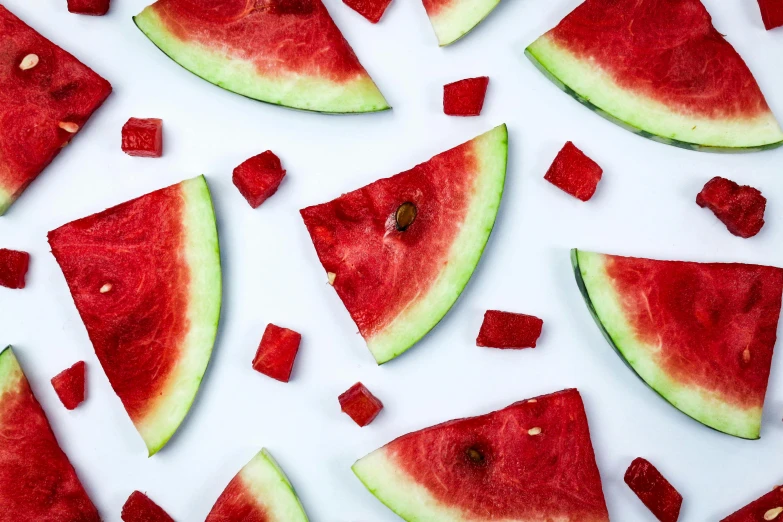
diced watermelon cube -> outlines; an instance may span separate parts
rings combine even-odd
[[[778,522],[783,519],[783,486],[777,486],[771,491],[767,493],[736,512],[721,520],[721,522],[750,522],[773,521]]]
[[[21,289],[25,287],[25,278],[29,265],[30,255],[26,252],[4,249],[0,249],[0,286],[16,289]]]
[[[448,84],[444,86],[444,96],[443,101],[444,113],[448,115],[459,116],[478,116],[482,110],[489,80],[486,76],[465,79]]]
[[[105,15],[108,12],[110,4],[110,0],[67,0],[68,11],[72,13],[97,16]]]
[[[250,158],[234,169],[233,174],[233,182],[252,208],[256,208],[276,192],[285,175],[286,171],[282,169],[281,162],[275,154],[268,150],[260,154]]]
[[[343,0],[345,4],[360,14],[372,23],[374,24],[378,22],[391,2],[391,0]]]
[[[50,380],[58,396],[65,407],[69,410],[73,410],[85,400],[86,365],[84,361],[80,361],[69,368],[63,371]]]
[[[122,129],[122,150],[127,154],[132,156],[147,157],[161,157],[163,152],[162,147],[162,120],[155,118],[148,118],[144,119],[136,118],[130,118],[124,125]]]
[[[558,154],[545,176],[545,179],[562,190],[583,201],[588,201],[594,194],[598,184],[602,177],[603,170],[599,165],[587,156],[569,140]]]
[[[696,201],[699,206],[709,208],[719,220],[723,222],[731,233],[742,238],[748,238],[756,235],[764,225],[764,215],[767,201],[760,191],[750,186],[741,186],[730,180],[720,177],[713,177],[703,188],[697,196]]]
[[[124,522],[174,522],[174,520],[160,507],[145,495],[138,491],[134,491],[127,500],[122,508],[121,517]]]
[[[783,26],[783,0],[758,0],[763,21],[766,29],[769,30]]]
[[[270,323],[266,328],[254,359],[252,365],[255,370],[281,382],[289,382],[290,376],[301,341],[301,335],[293,330],[282,328]]]
[[[493,310],[487,310],[476,342],[479,347],[506,348],[534,348],[538,339],[542,332],[543,320],[534,316]]]
[[[382,409],[384,404],[376,397],[359,381],[345,392],[339,396],[339,401],[342,411],[348,415],[362,428],[372,422]]]
[[[630,488],[653,514],[662,522],[677,522],[682,503],[683,497],[650,462],[642,458],[636,458],[631,464],[625,473],[624,480]]]

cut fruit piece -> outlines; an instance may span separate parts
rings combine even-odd
[[[21,289],[25,287],[25,279],[29,266],[30,255],[26,252],[4,249],[0,249],[0,286],[15,289]]]
[[[172,518],[159,506],[144,494],[138,491],[134,491],[129,497],[122,508],[121,517],[124,522],[175,522]]]
[[[211,198],[205,178],[201,176],[154,192],[63,226],[49,233],[49,243],[60,266],[99,360],[110,382],[152,455],[165,445],[182,422],[195,397],[210,358],[219,320],[221,297],[221,276],[218,238]]]
[[[270,323],[266,328],[252,364],[253,368],[257,371],[281,382],[289,382],[290,376],[301,341],[301,334],[286,328],[282,328]]]
[[[392,0],[342,0],[346,5],[360,14],[369,21],[374,24],[379,22]]]
[[[713,26],[710,15],[699,0],[670,0],[663,7],[658,0],[586,0],[557,26],[528,47],[526,53],[540,70],[566,92],[601,115],[633,132],[660,142],[695,150],[746,151],[774,148],[783,144],[783,133],[752,74],[738,53]]]
[[[380,180],[327,203],[303,209],[301,213],[321,262],[334,288],[345,305],[377,362],[382,364],[405,352],[435,326],[455,303],[478,263],[494,224],[504,187],[508,145],[506,125],[501,125],[477,138],[436,156],[430,160],[398,175]]]
[[[582,201],[587,201],[592,198],[602,177],[603,170],[600,166],[569,141],[565,145],[558,154],[546,174],[545,179],[565,192]]]
[[[783,1],[779,0],[758,0],[759,5],[763,21],[766,29],[769,30],[783,26]]]
[[[148,118],[144,119],[136,118],[131,118],[122,126],[122,143],[121,147],[124,152],[130,156],[147,157],[161,157],[163,152],[162,133],[162,120],[155,118]]]
[[[776,486],[773,490],[727,517],[721,520],[721,522],[752,522],[775,521],[783,520],[783,486]]]
[[[522,348],[535,348],[542,331],[543,321],[535,316],[492,310],[487,310],[476,342],[478,347],[507,348],[517,349]]]
[[[644,504],[656,517],[660,522],[677,522],[682,504],[682,496],[650,462],[642,458],[636,458],[631,464],[627,470],[624,477],[625,482]]]
[[[268,150],[260,154],[250,158],[234,169],[232,179],[234,184],[252,208],[256,208],[276,192],[286,173],[282,168],[279,158],[272,152]]]
[[[444,86],[444,96],[443,101],[444,113],[448,115],[461,116],[479,116],[482,110],[489,81],[489,77],[483,77],[469,78],[451,83]]]
[[[713,177],[703,188],[697,196],[696,201],[699,206],[709,208],[719,220],[723,222],[731,233],[742,238],[754,237],[760,231],[764,224],[764,215],[767,201],[760,191],[750,186],[741,186],[730,180],[720,177]]]
[[[79,361],[69,368],[63,371],[50,380],[60,400],[68,410],[73,410],[85,400],[86,365],[84,361]]]
[[[610,343],[641,378],[673,406],[702,423],[724,433],[748,439],[758,438],[783,292],[783,270],[779,268],[735,263],[731,264],[664,261],[616,256],[573,250],[572,260],[578,285],[594,318]]]
[[[110,6],[110,0],[67,0],[68,11],[72,13],[97,16],[105,15],[108,11]]]
[[[275,460],[266,449],[262,449],[230,482],[213,507],[205,522],[244,522],[251,521],[274,522],[307,522],[308,518],[290,482]]]
[[[383,408],[382,402],[376,397],[360,382],[358,382],[338,397],[342,412],[345,413],[361,427],[368,425],[374,420]]]
[[[428,15],[429,19],[438,39],[440,46],[446,46],[460,39],[473,29],[491,13],[501,0],[423,0],[423,4]]]
[[[0,121],[3,131],[0,135],[0,216],[4,213],[26,188],[45,168],[82,127],[111,92],[110,84],[76,59],[42,36],[0,5],[0,114]]]
[[[451,522],[485,522],[490,520],[508,522],[552,521],[565,522],[608,522],[609,518],[591,442],[587,420],[582,401],[577,390],[571,389],[516,403],[504,409],[478,417],[455,420],[402,436],[356,462],[351,469],[376,497],[406,521]]]
[[[9,521],[60,522],[64,521],[97,522],[101,520],[98,512],[86,493],[65,453],[60,448],[43,410],[33,394],[26,378],[11,348],[7,347],[0,354],[0,432],[6,443],[0,445],[0,505],[2,509],[0,520]]]
[[[245,1],[215,2],[211,0],[159,0],[134,18],[136,25],[166,54],[186,69],[212,83],[230,91],[265,102],[306,110],[335,113],[354,113],[386,110],[390,107],[331,18],[321,0],[271,0],[260,9]]]

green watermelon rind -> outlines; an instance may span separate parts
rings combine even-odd
[[[276,83],[258,73],[256,67],[251,63],[225,57],[201,44],[184,42],[167,29],[156,13],[153,4],[133,18],[135,24],[162,52],[185,69],[205,80],[228,91],[262,102],[308,111],[339,114],[380,112],[391,108],[371,78],[366,74],[348,83],[337,83],[311,76],[307,77],[291,73],[284,83]]]
[[[459,40],[465,36],[481,23],[499,4],[501,0],[454,0],[450,5],[442,7],[440,12],[430,16],[430,21],[439,43],[439,47],[445,47]]]
[[[688,416],[715,430],[744,439],[754,440],[759,438],[762,414],[762,408],[741,409],[731,407],[708,390],[681,385],[668,376],[649,355],[654,349],[636,338],[633,329],[622,310],[620,298],[613,290],[611,282],[604,275],[602,254],[572,249],[571,260],[578,287],[594,320],[609,343],[638,377],[670,404]]]
[[[20,366],[11,346],[9,345],[0,352],[0,402],[2,402],[2,398],[4,394],[13,390],[18,384],[20,380],[24,376]]]
[[[543,35],[526,49],[525,54],[542,73],[562,90],[578,101],[606,119],[640,136],[662,143],[690,150],[713,152],[752,152],[772,149],[783,146],[783,132],[771,112],[751,121],[727,120],[718,121],[700,117],[678,114],[659,102],[622,88],[598,67],[578,58],[557,44],[549,36]]]
[[[6,191],[3,187],[0,187],[0,216],[3,216],[13,203],[14,203],[15,199],[10,192]]]
[[[476,177],[479,187],[473,198],[459,235],[451,245],[449,262],[425,296],[411,305],[386,328],[366,340],[368,347],[378,364],[383,364],[397,357],[413,346],[438,324],[456,302],[469,281],[482,256],[495,222],[504,190],[508,151],[508,134],[506,125],[502,124],[469,142],[482,148],[476,153],[481,163],[480,171]]]

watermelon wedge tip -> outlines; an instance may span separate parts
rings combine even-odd
[[[464,37],[488,16],[499,4],[501,0],[423,0],[424,6],[441,47],[449,45]]]

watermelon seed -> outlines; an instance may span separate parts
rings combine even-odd
[[[531,399],[526,402],[530,403],[535,403],[538,401],[535,399]]]
[[[767,521],[775,520],[783,511],[783,507],[777,507],[767,511],[764,515],[764,520]]]
[[[417,213],[417,207],[411,202],[406,202],[399,206],[395,214],[396,224],[398,231],[404,231],[408,229],[416,219]]]
[[[79,125],[71,122],[60,122],[58,125],[60,128],[72,134],[76,133],[79,129]]]
[[[743,352],[743,360],[745,363],[749,363],[751,355],[748,347]]]
[[[109,292],[112,288],[112,285],[109,283],[105,283],[100,289],[100,293],[105,293]]]
[[[484,461],[484,457],[482,453],[474,448],[472,447],[467,449],[466,453],[471,462],[480,463]]]
[[[541,434],[542,431],[540,427],[535,427],[528,430],[528,434],[531,436],[535,436]]]
[[[28,70],[34,68],[39,62],[39,57],[35,54],[27,54],[22,60],[19,66],[20,70]]]
[[[327,272],[328,281],[330,285],[333,285],[336,278],[336,273],[332,272]]]

